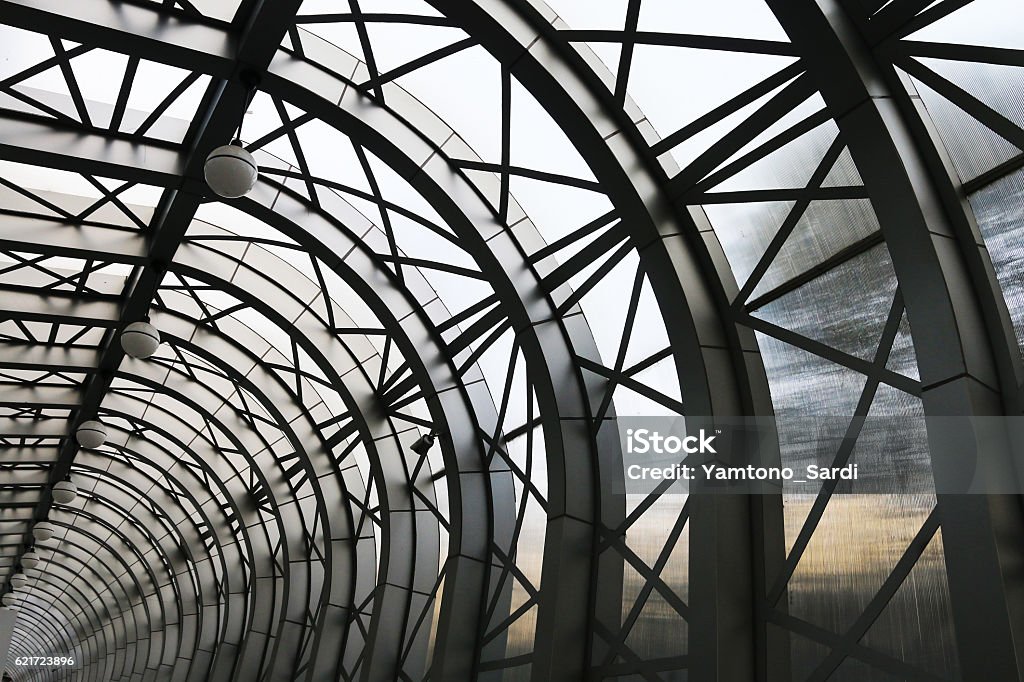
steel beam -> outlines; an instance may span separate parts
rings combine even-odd
[[[935,175],[928,169],[891,89],[863,40],[837,0],[817,0],[817,4],[767,0],[801,54],[815,55],[807,67],[844,136],[870,195],[906,304],[907,316],[914,335],[925,414],[932,416],[1001,415],[1016,401],[1016,394],[1001,390],[992,337],[980,314],[979,296],[991,296],[991,292],[976,292],[949,216],[940,198]],[[1015,568],[1024,560],[1024,521],[1018,500],[995,496],[939,496],[938,506],[960,662],[966,679],[1024,679],[1024,609]],[[959,457],[1001,457],[999,453],[974,442],[971,451],[957,452]],[[928,433],[934,452],[949,452],[948,448],[936,447],[943,434]],[[959,435],[973,442],[969,433]]]
[[[230,26],[222,26],[211,22],[205,25],[192,19],[185,20],[163,12],[158,4],[101,1],[69,4],[60,0],[1,0],[0,16],[5,24],[36,32],[42,29],[48,34],[85,44],[213,75],[219,78],[228,78],[234,71],[241,44],[247,39],[252,46],[252,37],[233,33]],[[284,19],[279,23],[264,28],[284,35],[288,22],[285,15],[276,15],[273,20]],[[260,46],[276,48],[281,42],[271,39]],[[269,8],[259,7],[258,11],[270,18]],[[290,4],[259,2],[259,6],[266,4]]]
[[[714,243],[699,228],[702,212],[681,210],[668,201],[667,180],[629,115],[546,19],[526,2],[515,0],[478,0],[459,3],[431,3],[470,33],[527,88],[563,130],[594,173],[628,229],[664,317],[689,415],[716,417],[771,413],[764,375],[752,337],[728,322],[728,280],[718,276],[729,271]],[[705,653],[690,659],[690,680],[752,679],[755,663],[752,566],[759,542],[751,532],[751,509],[747,498],[706,497],[694,500],[690,542],[701,551],[690,553],[690,650]],[[578,633],[592,631],[592,618],[603,618],[617,630],[621,621],[621,574],[607,573],[589,586],[592,614],[582,602],[562,603],[573,594],[545,579],[538,625],[534,680],[582,676],[589,665],[587,645]],[[545,564],[545,573],[580,584],[584,561],[560,553],[556,544]],[[622,499],[595,491],[593,517],[613,529],[623,520]],[[618,454],[604,449],[601,459],[601,471],[622,470]],[[778,509],[771,524],[777,543],[781,543]],[[571,551],[593,554],[581,540]],[[578,473],[578,462],[566,466]]]
[[[190,153],[183,164],[175,157],[180,178],[163,196],[153,218],[147,263],[127,285],[118,328],[147,315],[167,263],[171,260],[203,197],[197,190],[202,187],[202,168],[209,150],[230,140],[248,97],[248,88],[238,80],[212,84],[189,132]],[[2,6],[4,20],[52,27],[56,36],[88,43],[113,43],[136,50],[154,49],[164,54],[170,49],[158,39],[162,26],[176,27],[176,21],[161,19],[162,15],[152,9],[144,16],[135,17],[136,6],[103,3],[82,5],[83,16],[61,16],[67,8],[57,3],[12,3]],[[216,55],[220,62],[226,57],[230,67],[224,75],[236,74],[242,68],[260,70],[268,65],[298,8],[299,1],[259,3],[245,20],[242,34],[235,42],[185,24],[186,33],[173,33],[170,40],[187,52]],[[124,355],[116,331],[106,334],[98,369],[87,382],[72,427],[96,414]],[[69,436],[51,473],[51,483],[63,480],[68,473],[77,451],[77,442]],[[46,492],[35,515],[36,520],[46,519],[53,498]]]

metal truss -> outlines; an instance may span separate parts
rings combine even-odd
[[[622,409],[716,418],[776,414],[783,462],[800,448],[786,421],[813,407],[850,420],[836,465],[852,456],[863,416],[1018,414],[1024,370],[1009,310],[967,196],[1022,168],[1024,131],[1013,115],[927,60],[1022,67],[1021,51],[914,38],[970,2],[766,0],[762,9],[778,23],[775,38],[651,29],[643,23],[655,0],[625,0],[621,25],[580,29],[548,6],[523,0],[424,1],[420,13],[381,12],[352,0],[330,15],[303,3],[0,0],[0,24],[48,54],[0,79],[0,564],[6,591],[40,519],[54,523],[60,542],[36,545],[45,558],[22,595],[12,654],[75,653],[75,669],[9,671],[19,680],[559,680],[1022,679],[1015,575],[1022,529],[1019,499],[922,497],[906,503],[871,582],[823,595],[814,569],[823,551],[858,561],[837,539],[880,541],[878,528],[848,522],[852,505],[827,484],[813,499],[615,495],[611,483],[622,466],[615,420]],[[642,108],[654,49],[744,55],[755,77],[722,86],[701,114],[675,120]],[[206,153],[229,139],[248,100],[242,70],[260,74],[259,91],[247,107],[244,143],[260,163],[261,181],[246,199],[215,203],[201,180]],[[1016,150],[968,173],[918,90],[934,93]],[[440,114],[445,97],[475,99],[456,64],[467,55],[489,67],[495,106],[475,111],[473,125]],[[110,104],[91,101],[80,83],[83,60],[121,54],[125,60]],[[119,329],[148,314],[166,341],[147,362],[124,357]],[[517,144],[530,102],[564,159],[530,158]],[[395,60],[382,27],[446,32],[434,49]],[[80,451],[72,435],[79,422],[100,417],[112,432],[102,449]],[[448,67],[451,92],[419,99],[411,78]],[[898,625],[924,586],[934,595],[917,634]],[[70,475],[82,493],[72,505],[53,504],[48,487]],[[156,72],[169,75],[145,111],[135,98]],[[439,447],[423,456],[408,447],[425,431],[439,433]],[[565,201],[551,220],[529,189]],[[58,94],[31,85],[44,72],[61,82]]]

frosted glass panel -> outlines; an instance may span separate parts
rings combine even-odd
[[[921,83],[915,81],[919,93],[961,180],[967,182],[1019,154],[1019,149],[966,113],[952,102]]]
[[[1006,302],[1019,345],[1024,339],[1024,195],[1024,170],[1019,170],[971,195],[970,201]]]
[[[627,532],[626,544],[645,565],[654,567],[663,553],[667,558],[659,579],[673,595],[685,602],[688,594],[688,529],[684,529],[673,544],[673,529],[677,524],[687,497],[679,495],[661,495]],[[643,659],[664,658],[684,655],[687,651],[688,626],[685,620],[657,589],[653,589],[641,609],[638,617],[626,640],[626,644]],[[627,564],[623,584],[623,620],[629,615],[648,580]],[[628,497],[627,514],[643,500],[644,496],[632,496]]]
[[[887,249],[880,245],[830,271],[754,312],[755,316],[849,354],[868,360],[872,359],[876,353],[882,330],[889,313],[896,287],[896,280]]]

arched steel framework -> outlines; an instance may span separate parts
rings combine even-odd
[[[814,496],[736,496],[622,495],[617,415],[777,416],[780,462],[801,453],[792,418],[810,412],[848,420],[836,465],[852,457],[865,416],[1019,415],[1024,317],[978,196],[1024,166],[1024,120],[997,92],[1017,75],[975,84],[949,64],[1024,68],[1024,45],[988,41],[982,7],[959,45],[947,21],[984,0],[737,0],[735,9],[755,19],[694,29],[701,11],[656,0],[623,0],[589,16],[569,1],[485,0],[409,2],[407,8],[291,1],[200,2],[0,0],[3,38],[25,55],[0,74],[0,567],[5,593],[30,546],[44,556],[17,600],[11,655],[74,654],[76,664],[55,671],[7,666],[15,680],[976,680],[1024,679],[1019,573],[1024,529],[1019,498],[923,495],[869,500],[837,496],[831,483]],[[243,142],[259,161],[262,179],[246,199],[216,202],[201,179],[207,152],[230,139],[244,109]],[[147,314],[164,336],[159,353],[145,361],[125,357],[118,331]],[[97,417],[111,428],[106,445],[80,450],[74,427]],[[672,66],[680,53],[721,69],[714,84]],[[73,504],[54,504],[49,486],[70,476],[81,492]],[[57,527],[57,540],[34,543],[31,527],[46,519]],[[118,80],[99,96],[94,69],[114,65]],[[424,454],[409,447],[423,432],[439,433],[439,446]],[[943,435],[908,433],[908,449]],[[242,73],[260,76],[251,102]]]

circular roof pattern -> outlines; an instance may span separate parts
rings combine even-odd
[[[862,679],[862,665],[896,677],[955,679],[963,669],[1002,665],[1001,653],[979,653],[948,627],[925,641],[904,616],[944,624],[978,585],[944,561],[992,511],[964,504],[948,524],[933,494],[882,503],[835,497],[826,485],[817,496],[707,502],[670,493],[616,494],[623,463],[615,424],[620,417],[775,415],[783,461],[806,454],[787,421],[811,413],[848,419],[846,458],[858,438],[857,417],[1020,413],[1022,305],[1016,277],[1024,130],[1016,95],[1023,46],[1000,14],[1022,12],[1009,2],[820,2],[733,0],[709,6],[665,0],[577,1],[475,0],[82,2],[0,1],[0,445],[0,571],[5,593],[30,548],[41,556],[20,589],[10,655],[73,654],[73,679],[500,680],[745,678],[758,665],[787,667],[798,679]],[[241,140],[261,169],[249,196],[220,202],[202,182],[206,154],[230,141],[242,117]],[[119,331],[147,317],[161,334],[160,349],[145,361],[124,356]],[[792,637],[784,661],[756,659],[763,642],[743,629]],[[103,446],[81,449],[72,434],[92,418],[109,429]],[[79,487],[74,502],[54,504],[49,486],[68,477]],[[907,435],[908,456],[923,456],[924,432]],[[979,638],[995,642],[1006,625],[994,617]],[[52,523],[53,539],[34,542],[33,525]],[[15,680],[42,679],[8,666]],[[243,81],[259,74],[253,98]],[[433,448],[412,447],[432,432]]]

